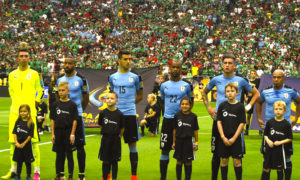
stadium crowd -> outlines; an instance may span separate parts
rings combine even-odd
[[[20,41],[27,41],[32,47],[32,59],[30,66],[46,75],[56,67],[59,68],[60,60],[69,53],[78,57],[77,66],[82,68],[105,69],[117,68],[117,52],[121,47],[130,49],[135,56],[135,67],[145,67],[169,63],[174,53],[185,61],[183,67],[187,74],[193,68],[192,75],[206,75],[211,77],[221,73],[221,64],[218,59],[229,49],[238,55],[238,73],[245,77],[251,68],[256,68],[261,74],[265,73],[269,74],[277,68],[284,69],[286,76],[297,77],[300,58],[297,59],[300,43],[299,29],[300,25],[300,5],[299,0],[249,0],[233,1],[195,0],[190,1],[182,0],[154,1],[146,0],[113,0],[107,1],[73,0],[54,0],[50,1],[40,0],[27,1],[11,0],[0,0],[0,63],[0,71],[2,75],[7,74],[17,67],[15,53]]]

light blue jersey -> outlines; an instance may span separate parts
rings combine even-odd
[[[265,89],[261,92],[260,99],[266,103],[265,120],[265,125],[267,121],[275,117],[275,115],[273,111],[273,105],[275,102],[280,100],[285,102],[286,104],[286,113],[284,114],[284,118],[290,122],[291,125],[290,115],[291,117],[291,104],[293,99],[294,101],[299,97],[299,93],[294,89],[290,87],[284,85],[280,90],[275,90],[273,87],[269,87]]]
[[[134,73],[130,72],[124,73],[120,73],[118,70],[117,72],[109,76],[109,80],[110,89],[117,93],[118,97],[118,102],[116,106],[123,114],[128,116],[132,115],[136,116],[136,103],[135,105],[136,92],[142,89],[143,89],[143,85],[141,77]]]
[[[227,101],[227,99],[225,95],[225,88],[226,84],[233,82],[238,84],[238,87],[239,93],[236,97],[237,100],[240,101],[241,97],[242,90],[244,89],[248,92],[252,90],[252,87],[244,78],[234,75],[230,78],[228,78],[223,75],[219,75],[211,79],[210,81],[206,87],[208,90],[212,90],[215,86],[217,89],[217,94],[216,111],[217,111],[219,106],[222,102]]]
[[[174,118],[174,115],[178,112],[180,111],[180,102],[182,98],[186,96],[190,98],[192,97],[193,89],[192,91],[192,86],[188,83],[182,80],[175,82],[170,80],[161,84],[160,90],[161,92],[161,98],[164,102],[165,108],[164,117],[167,118]]]
[[[89,92],[89,87],[87,81],[83,76],[78,73],[76,73],[73,77],[69,78],[64,75],[58,78],[56,86],[57,85],[58,87],[59,82],[68,82],[70,87],[69,97],[77,106],[78,111],[78,115],[82,117],[83,110],[82,105],[82,94],[88,94]]]

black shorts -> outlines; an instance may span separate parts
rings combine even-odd
[[[146,119],[147,122],[146,127],[149,128],[149,131],[154,134],[156,133],[157,123],[158,120],[155,118],[150,118]]]
[[[83,119],[80,115],[78,121],[77,119],[77,124],[75,134],[75,145],[77,148],[78,149],[82,147],[86,144],[85,141],[85,132]]]
[[[217,125],[217,121],[215,119],[213,122],[212,130],[211,145],[211,152],[214,153],[218,154],[218,149],[219,143],[221,140],[218,129]]]
[[[227,158],[231,156],[233,158],[239,159],[243,158],[243,149],[242,140],[241,136],[239,136],[234,143],[230,146],[226,146],[222,140],[219,141],[218,152],[218,156],[222,158]],[[227,137],[227,139],[230,139],[232,137]]]
[[[266,152],[265,150],[264,157],[263,168],[266,169],[284,169],[286,161],[285,161],[284,157],[285,155],[283,150],[283,146],[277,146],[279,147],[274,147],[272,148],[266,147]]]
[[[32,146],[31,142],[28,142],[22,149],[20,148],[15,147],[14,153],[13,156],[13,161],[19,162],[23,162],[30,163],[34,161],[33,151],[32,150]]]
[[[160,142],[160,148],[163,150],[169,151],[172,150],[173,138],[173,132],[175,125],[174,126],[175,121],[174,118],[163,118],[161,133]]]
[[[54,134],[55,132],[55,142],[52,149],[55,152],[71,152],[75,150],[75,145],[72,145],[70,141],[70,136],[72,129],[73,128],[68,128],[66,129],[55,129]],[[76,136],[75,139],[76,141]]]
[[[176,138],[175,143],[175,151],[173,157],[179,161],[186,162],[191,161],[195,159],[193,148],[193,144],[192,137],[187,137],[189,138]]]
[[[98,157],[101,161],[112,162],[121,160],[121,140],[119,135],[109,136],[111,135],[102,135],[101,140],[101,144]]]
[[[133,143],[139,140],[140,138],[139,132],[138,129],[138,123],[136,117],[137,116],[124,116],[125,130],[123,135],[125,143]]]

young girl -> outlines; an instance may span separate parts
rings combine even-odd
[[[261,179],[264,180],[270,180],[270,169],[277,169],[277,175],[278,175],[277,179],[283,179],[283,169],[286,168],[286,163],[289,158],[290,160],[291,155],[288,150],[290,148],[293,137],[292,132],[291,126],[288,121],[284,119],[283,115],[285,114],[286,110],[286,105],[284,101],[278,101],[274,103],[273,107],[275,118],[268,120],[264,132],[264,137],[266,144],[265,143],[264,154],[263,171]]]
[[[15,150],[13,156],[13,160],[17,162],[17,175],[15,179],[16,180],[20,180],[21,170],[22,172],[22,166],[23,162],[25,162],[27,170],[27,176],[26,180],[31,180],[31,164],[34,160],[32,149],[31,139],[33,136],[34,130],[34,126],[30,113],[30,109],[29,105],[25,104],[24,104],[20,106],[19,111],[19,115],[18,119],[15,124],[13,131],[15,143]]]
[[[160,108],[158,104],[157,105],[156,96],[155,94],[149,94],[147,99],[148,103],[148,104],[145,109],[145,113],[144,118],[146,121],[146,127],[148,127],[151,134],[151,136],[155,136],[156,132],[157,124],[159,116],[160,110]],[[142,132],[142,136],[144,136],[144,125],[142,125],[141,128]]]
[[[118,101],[118,95],[114,92],[108,93],[106,98],[107,108],[100,112],[99,115],[98,123],[101,129],[102,138],[101,139],[101,146],[99,152],[99,160],[103,161],[102,166],[102,172],[103,176],[102,179],[105,180],[110,179],[110,169],[112,169],[112,178],[113,180],[117,179],[118,163],[121,159],[121,138],[124,132],[124,117],[122,112],[115,106]]]
[[[181,100],[180,105],[181,111],[175,114],[174,118],[175,120],[175,128],[173,132],[173,143],[172,148],[175,149],[174,158],[177,159],[176,172],[177,180],[181,180],[182,169],[182,165],[184,162],[185,172],[185,179],[190,180],[192,171],[192,160],[194,160],[194,154],[193,150],[198,150],[198,130],[199,128],[197,120],[197,116],[191,112],[192,105],[192,101],[187,97],[185,97]],[[192,137],[193,137],[194,135],[195,141],[194,146]]]

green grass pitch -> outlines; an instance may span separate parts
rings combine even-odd
[[[211,175],[211,159],[212,155],[210,151],[210,142],[212,121],[202,103],[196,103],[192,111],[198,115],[199,131],[199,149],[195,154],[196,158],[193,162],[192,179],[210,179]],[[159,169],[160,150],[159,147],[159,136],[151,137],[147,131],[146,136],[144,137],[138,142],[137,147],[139,155],[138,174],[139,180],[159,180],[160,176]],[[250,136],[245,136],[246,148],[246,154],[243,160],[243,179],[250,180],[255,180],[260,179],[262,168],[263,158],[259,151],[261,142],[261,138],[258,134],[258,131],[252,130],[250,132]],[[98,158],[98,153],[100,145],[100,137],[98,128],[86,128],[86,138],[87,144],[85,147],[87,156],[86,161],[86,180],[96,180],[101,178],[102,174],[101,166],[102,164]],[[0,98],[0,170],[0,176],[5,175],[10,167],[9,158],[9,143],[7,142],[8,136],[8,118],[10,102],[10,98]],[[41,180],[52,180],[55,176],[55,154],[52,150],[52,145],[50,142],[50,133],[45,132],[41,137],[40,147],[41,155]],[[130,172],[129,149],[127,145],[122,142],[122,159],[119,164],[118,180],[126,180],[130,179]],[[294,133],[294,155],[292,156],[293,164],[293,170],[292,179],[300,179],[300,172],[298,168],[300,165],[300,159],[299,150],[300,152],[299,134]],[[175,169],[176,161],[173,157],[173,150],[170,154],[170,161],[168,171],[167,179],[172,180],[176,179],[176,174]],[[234,170],[231,159],[230,159],[228,179],[235,179]],[[78,169],[76,154],[74,151],[75,168],[73,177],[77,179]],[[277,175],[275,171],[272,171],[271,175],[271,179],[276,179]],[[22,177],[25,178],[25,165],[23,165],[23,170]],[[67,165],[65,171],[67,176]],[[218,179],[221,179],[220,174]]]

